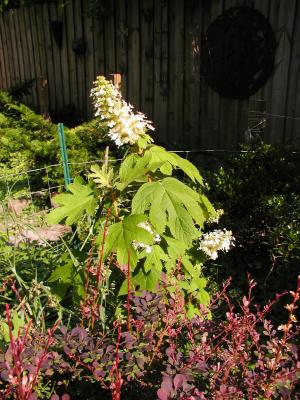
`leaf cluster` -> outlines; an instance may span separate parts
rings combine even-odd
[[[209,216],[214,213],[214,208],[202,191],[203,181],[196,167],[187,160],[158,146],[146,144],[145,148],[127,155],[118,167],[113,168],[104,163],[102,167],[93,164],[88,183],[76,181],[68,186],[69,192],[56,196],[56,201],[60,206],[47,215],[47,222],[54,223],[78,224],[86,216],[92,219],[93,235],[99,236],[96,242],[100,246],[103,235],[103,214],[111,213],[103,250],[103,261],[114,255],[116,265],[121,271],[130,261],[131,285],[134,290],[155,290],[161,279],[162,272],[170,273],[180,259],[186,279],[186,284],[181,283],[181,288],[191,300],[207,302],[209,298],[205,290],[205,278],[199,279],[203,257],[192,252],[196,239],[200,236],[200,232]],[[191,187],[172,176],[173,171],[183,171],[192,183]],[[127,294],[128,286],[125,278],[119,290],[119,296]],[[193,314],[193,302],[189,301],[189,313]],[[152,233],[145,229],[145,225],[151,227]],[[154,238],[159,237],[159,244]]]

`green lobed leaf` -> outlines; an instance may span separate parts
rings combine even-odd
[[[159,268],[161,271],[163,267],[162,261],[168,261],[169,257],[168,256],[163,250],[160,245],[153,245],[150,253],[143,252],[146,256],[144,264],[144,269],[147,274],[151,269]]]
[[[107,170],[107,168],[105,164],[104,163],[100,169],[99,165],[95,164],[90,167],[92,172],[89,176],[93,179],[95,183],[101,187],[110,188],[112,188],[114,183],[114,172],[112,168]]]
[[[105,255],[108,255],[111,251],[115,251],[117,255],[117,260],[119,264],[124,265],[128,264],[128,253],[130,252],[131,265],[135,266],[137,262],[137,253],[133,245],[133,240],[150,246],[153,242],[153,236],[146,230],[138,226],[141,222],[145,222],[149,219],[144,215],[140,214],[138,215],[131,215],[125,218],[121,221],[110,226],[109,227],[105,245]]]
[[[190,245],[193,239],[197,237],[199,233],[195,226],[195,223],[203,227],[204,219],[203,212],[199,204],[200,198],[198,193],[186,185],[174,178],[169,177],[157,182],[149,182],[142,185],[132,200],[132,213],[143,213],[149,210],[149,219],[155,230],[161,235],[168,226],[174,238],[184,241],[186,245]]]
[[[147,174],[154,171],[162,166],[163,162],[151,162],[151,159],[150,155],[145,153],[142,157],[136,154],[131,154],[125,158],[121,165],[119,173],[120,183],[117,184],[117,188],[122,191],[131,183],[135,181],[143,182],[147,180]]]
[[[68,190],[72,193],[66,193],[55,196],[55,202],[60,206],[53,210],[47,215],[46,220],[48,223],[53,224],[64,222],[67,225],[71,225],[78,221],[85,212],[90,215],[94,215],[97,203],[92,190],[89,186],[78,183],[72,183],[68,185]]]
[[[156,264],[154,268],[153,268],[148,272],[147,273],[141,268],[138,272],[132,279],[133,283],[135,287],[142,291],[144,290],[153,292],[156,291],[158,283],[159,283],[161,277],[161,273],[162,271],[159,265]]]
[[[189,161],[179,156],[178,154],[169,152],[167,150],[160,146],[153,145],[148,148],[144,155],[150,155],[151,159],[150,163],[160,162],[164,163],[162,169],[161,167],[161,172],[167,175],[171,175],[172,167],[181,169],[193,182],[197,182],[203,186],[203,179],[200,174],[197,168]]]

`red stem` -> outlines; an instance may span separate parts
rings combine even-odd
[[[131,307],[130,303],[131,293],[131,278],[130,259],[130,252],[128,252],[128,260],[127,279],[127,327],[128,331],[131,331]]]
[[[116,375],[115,386],[112,391],[112,400],[121,400],[121,390],[122,382],[121,375],[119,369],[119,347],[121,339],[121,325],[119,324],[118,323],[117,334],[116,351],[115,366],[112,371],[112,373],[115,369]]]
[[[104,250],[105,242],[108,230],[108,224],[111,211],[110,207],[107,212],[107,214],[105,224],[102,241],[101,245],[100,258],[98,265],[97,272],[97,289],[99,289],[100,283],[101,274],[102,268],[102,264],[104,256]]]
[[[36,369],[34,378],[31,385],[31,389],[30,393],[25,397],[29,400],[29,396],[34,388],[34,387],[36,384],[39,373],[40,370],[43,362],[47,354],[53,335],[57,328],[60,321],[57,321],[54,325],[51,330],[48,330],[48,336],[46,344],[43,352],[40,358],[39,359]]]

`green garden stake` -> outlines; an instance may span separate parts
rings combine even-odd
[[[68,161],[68,157],[66,147],[66,143],[64,131],[64,127],[63,123],[58,123],[58,131],[60,147],[62,160],[65,184],[66,189],[71,182],[71,180],[69,166]]]

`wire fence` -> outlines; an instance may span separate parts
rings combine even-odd
[[[53,197],[58,193],[64,190],[65,186],[64,180],[63,167],[62,163],[50,165],[18,172],[10,173],[0,174],[0,200],[2,207],[9,206],[10,201],[20,199],[29,201],[33,207],[37,204],[39,211],[41,210],[41,205],[44,204],[46,209],[53,207]],[[205,149],[197,150],[174,150],[173,152],[190,161],[201,169],[212,169],[221,164],[223,159],[229,155],[241,154],[249,152],[249,150]],[[87,179],[92,164],[102,164],[106,161],[103,159],[94,159],[96,160],[72,162],[68,163],[71,173],[71,182],[74,177],[79,175]],[[116,165],[123,159],[108,159],[108,163]],[[290,153],[296,155],[300,153],[295,150]]]
[[[48,226],[45,222],[45,214],[55,206],[55,196],[59,193],[64,191],[66,185],[64,179],[64,167],[63,163],[59,163],[17,172],[0,174],[0,234],[5,232],[10,244],[15,246],[25,242],[29,247],[34,241],[36,245],[46,246],[53,251],[59,251],[63,245],[59,239],[66,233],[70,233],[72,242],[74,235],[70,228],[62,226]],[[191,161],[198,166],[202,165],[208,168],[217,164],[224,155],[235,153],[237,151],[223,150],[207,150],[178,150],[174,151],[184,158]],[[91,165],[96,164],[102,165],[105,161],[104,159],[97,159],[88,161],[68,162],[72,182],[75,177],[79,175],[86,180],[90,171]],[[116,165],[121,162],[121,159],[107,159],[109,165]]]

